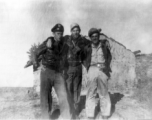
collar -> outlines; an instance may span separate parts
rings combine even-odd
[[[79,34],[78,38],[74,39],[71,35],[71,41],[75,47],[77,45],[81,37]]]
[[[54,36],[53,38],[55,43],[56,42],[59,42],[63,41],[63,37],[62,36],[60,40],[56,40]]]
[[[74,41],[76,41],[80,39],[81,37],[81,35],[79,35],[76,39],[72,37],[74,36],[71,35],[71,39]]]
[[[99,49],[102,45],[100,41],[97,47],[92,44],[92,46],[91,44],[92,48],[94,48]]]
[[[56,42],[60,42],[59,41],[55,39],[55,38],[54,36],[54,41]]]

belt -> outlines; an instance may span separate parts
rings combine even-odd
[[[81,62],[77,61],[68,61],[69,65],[70,66],[75,67],[81,65]]]
[[[53,62],[49,63],[48,61],[42,61],[42,65],[50,69],[57,70],[59,69],[59,63],[57,62]]]
[[[52,70],[56,71],[57,72],[62,72],[62,71],[59,67],[47,65],[43,65],[44,67],[49,69]]]
[[[106,66],[102,63],[95,63],[97,64],[92,64],[89,66],[94,66],[100,68],[104,68]]]

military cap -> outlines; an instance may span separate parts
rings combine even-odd
[[[70,29],[71,27],[71,31],[75,28],[77,27],[77,29],[78,27],[81,32],[80,26],[76,23],[72,23],[74,24],[71,24]]]
[[[53,32],[58,32],[56,31],[60,32],[64,32],[64,28],[63,25],[62,25],[58,23],[59,24],[57,24],[50,30]]]
[[[88,33],[88,35],[90,38],[92,34],[96,33],[100,34],[101,30],[102,29],[92,28],[91,28]]]

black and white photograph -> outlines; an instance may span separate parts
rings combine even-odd
[[[152,0],[0,0],[0,87],[0,120],[86,120],[152,120],[152,33]]]

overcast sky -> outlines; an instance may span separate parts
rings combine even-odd
[[[26,53],[33,43],[41,42],[51,35],[51,29],[56,23],[60,23],[64,25],[65,29],[65,34],[70,34],[70,24],[74,22],[80,24],[82,31],[82,35],[87,35],[89,29],[92,27],[102,28],[102,32],[113,38],[118,41],[124,45],[129,49],[133,51],[136,50],[140,50],[144,53],[152,53],[152,15],[152,0],[94,0],[0,0],[0,59],[0,66],[1,70],[0,79],[0,86],[33,86],[33,79],[32,67],[25,69],[23,68],[26,63],[28,59],[28,55]]]

